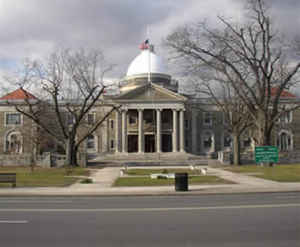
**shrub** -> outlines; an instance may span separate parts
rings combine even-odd
[[[166,169],[163,169],[162,173],[164,174],[168,174],[170,172]]]
[[[93,180],[90,178],[86,178],[82,180],[79,182],[82,184],[89,184],[93,183]]]

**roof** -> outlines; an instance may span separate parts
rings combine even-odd
[[[142,102],[146,103],[147,102],[152,104],[152,106],[155,101],[155,103],[164,102],[182,102],[187,100],[187,98],[181,95],[170,90],[160,86],[154,83],[148,83],[132,89],[123,93],[122,93],[118,96],[114,98],[114,100],[119,101],[130,103],[131,102]]]
[[[33,99],[37,99],[36,97],[22,88],[20,88],[0,98],[0,100],[18,100]]]
[[[290,91],[283,90],[280,96],[280,98],[296,98],[297,96],[289,92]],[[275,88],[271,88],[271,96],[276,96],[277,90],[278,92],[278,87],[273,87]]]

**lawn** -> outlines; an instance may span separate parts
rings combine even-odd
[[[149,177],[120,177],[115,181],[114,186],[118,187],[123,186],[169,186],[174,185],[175,179],[152,179]],[[233,183],[215,176],[190,176],[188,182],[189,180],[189,184],[193,185],[200,184],[226,184]]]
[[[17,187],[40,187],[57,186],[61,187],[70,185],[79,179],[71,176],[88,176],[89,171],[83,168],[76,168],[69,170],[62,168],[37,168],[32,172],[29,167],[0,167],[0,173],[12,172],[16,172]],[[0,187],[9,187],[12,185],[8,183],[0,183]]]
[[[227,170],[238,173],[247,173],[254,176],[265,179],[281,182],[300,182],[300,164],[296,164],[292,165],[276,165],[273,167],[263,166],[265,167],[254,165],[246,165],[235,167],[226,168],[226,171]]]

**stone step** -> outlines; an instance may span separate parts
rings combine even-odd
[[[130,154],[103,154],[95,155],[89,158],[90,161],[105,160],[125,160],[123,159],[130,160],[149,160],[147,159],[156,160],[205,160],[209,159],[208,157],[204,156],[199,156],[183,153],[185,154],[179,153],[175,153],[151,154],[145,153],[147,154],[132,154],[128,153]]]
[[[187,153],[175,153],[172,152],[168,153],[147,153],[141,154],[135,153],[121,154],[123,153],[115,154],[95,154],[89,159],[88,166],[121,166],[123,165],[136,166],[182,166],[182,165],[186,166],[193,165],[207,165],[212,162],[215,162],[215,160],[212,160],[205,156],[194,155]]]
[[[154,160],[109,160],[111,161],[103,160],[104,161],[99,160],[97,161],[90,161],[87,166],[103,166],[107,167],[114,166],[121,166],[125,165],[132,166],[180,166],[201,165],[205,165],[207,166],[210,162],[210,160],[200,160],[196,161],[182,160],[158,160],[160,161]]]

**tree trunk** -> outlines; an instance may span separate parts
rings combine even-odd
[[[257,118],[255,122],[256,122],[257,130],[257,143],[259,146],[263,146],[265,141],[265,123],[264,112],[260,110],[258,110],[257,113]]]
[[[260,110],[258,110],[257,121],[256,120],[257,130],[257,142],[259,146],[270,146],[272,143],[272,128],[269,121],[266,117],[264,112]]]
[[[33,142],[33,147],[31,157],[31,169],[33,173],[35,167],[37,164],[37,157],[38,159],[37,154],[38,156],[37,152],[38,154],[37,149],[38,149],[37,146],[38,146],[36,142]]]
[[[264,144],[265,146],[269,146],[272,145],[272,133],[268,127],[267,125],[264,133]]]
[[[233,133],[233,164],[236,165],[240,165],[240,139],[238,134]]]
[[[259,111],[258,114],[258,122],[257,120],[258,126],[257,124],[258,130],[258,145],[261,146],[271,146],[272,144],[272,128],[270,124],[268,119],[267,119],[262,111]],[[274,166],[272,162],[267,163],[270,167]]]
[[[76,154],[77,156],[77,150],[75,146],[74,139],[75,138],[69,138],[66,142],[66,156],[65,165],[68,166],[77,166],[77,159]]]

